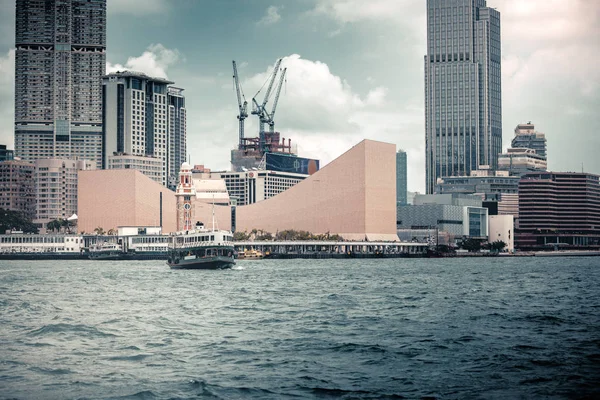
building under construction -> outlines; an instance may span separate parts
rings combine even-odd
[[[231,170],[238,172],[253,169],[265,169],[265,154],[272,153],[297,157],[297,147],[291,143],[291,138],[287,140],[274,130],[275,114],[279,97],[286,73],[286,68],[280,70],[281,58],[276,63],[273,71],[265,83],[252,99],[252,115],[257,115],[259,119],[259,133],[257,137],[245,137],[244,130],[244,121],[248,116],[247,107],[248,105],[239,82],[236,64],[233,60],[234,83],[237,96],[239,112],[237,117],[239,122],[239,142],[237,148],[231,151]],[[279,78],[270,112],[266,107],[271,95],[278,74]],[[268,84],[263,101],[259,103],[256,99],[267,83]],[[264,129],[268,124],[268,131]]]

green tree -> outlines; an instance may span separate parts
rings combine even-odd
[[[97,235],[104,235],[105,233],[104,229],[102,227],[98,227],[94,229],[94,233]]]
[[[248,241],[250,237],[250,233],[249,235],[245,230],[244,232],[238,231],[236,231],[233,235],[233,240],[236,241]]]
[[[117,233],[118,232],[114,229],[112,228],[108,230],[107,235],[116,235]]]
[[[491,243],[490,244],[490,249],[494,251],[499,252],[503,250],[507,245],[506,243],[501,240],[498,240]]]
[[[481,248],[481,242],[478,240],[470,238],[463,240],[461,247],[462,248],[469,251],[470,252],[476,252],[480,250]]]
[[[38,233],[38,228],[33,224],[31,220],[22,213],[20,212],[0,208],[0,233],[13,230],[20,231],[27,233]]]

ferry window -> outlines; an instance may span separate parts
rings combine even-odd
[[[214,241],[214,235],[211,235],[210,238],[211,241]]]

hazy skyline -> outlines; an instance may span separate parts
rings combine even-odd
[[[249,102],[266,78],[276,59],[282,56],[288,69],[277,112],[276,129],[297,144],[300,157],[320,158],[323,166],[365,138],[394,143],[408,154],[408,189],[423,192],[425,185],[423,57],[426,53],[425,0],[301,0],[290,2],[224,0],[220,1],[109,0],[107,16],[107,72],[123,69],[138,70],[157,77],[167,77],[185,90],[188,119],[188,150],[193,164],[203,164],[212,169],[229,169],[230,149],[237,144],[237,105],[232,80],[231,60],[236,59],[246,98]],[[600,139],[595,131],[600,127],[597,111],[600,107],[600,3],[582,0],[488,0],[488,5],[500,10],[502,28],[503,148],[509,147],[517,123],[532,121],[548,140],[548,168],[557,171],[581,171],[600,174],[600,160],[595,153],[600,147]],[[3,1],[0,5],[0,142],[14,149],[14,1]],[[257,136],[256,116],[246,119],[246,136]]]

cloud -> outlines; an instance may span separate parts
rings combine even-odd
[[[421,0],[371,0],[367,1],[361,0],[319,0],[310,14],[317,15],[325,15],[333,18],[341,23],[351,23],[366,20],[377,21],[386,20],[401,21],[406,22],[406,17],[408,12],[412,13],[418,9],[426,10]]]
[[[165,13],[169,10],[168,1],[166,0],[109,0],[107,3],[107,14],[130,14],[136,16],[140,15],[159,14]]]
[[[280,14],[279,13],[280,7],[273,6],[269,6],[266,11],[266,14],[256,23],[259,25],[271,25],[277,23],[281,18]]]
[[[124,65],[107,62],[107,73],[125,70],[130,70],[144,73],[152,77],[155,77],[168,79],[167,70],[172,66],[176,64],[180,61],[184,60],[180,53],[177,49],[167,49],[161,44],[151,44],[141,56],[135,57],[130,57]]]
[[[0,144],[6,144],[9,148],[13,148],[14,136],[14,82],[15,60],[15,49],[10,49],[6,54],[0,57]]]
[[[293,54],[283,58],[281,68],[287,68],[286,82],[282,89],[277,110],[275,127],[283,137],[292,139],[297,145],[300,156],[321,159],[321,165],[325,165],[365,138],[395,143],[413,155],[423,151],[423,136],[413,134],[423,124],[423,109],[419,99],[410,99],[409,106],[402,107],[386,98],[390,89],[383,86],[371,87],[365,95],[358,94],[347,81],[332,72],[326,63],[304,59],[299,55]],[[274,66],[270,66],[265,72],[256,75],[243,82],[246,93],[256,93],[272,73]],[[258,135],[256,123],[246,127],[246,136],[254,136]],[[410,161],[421,163],[411,165],[418,177],[417,171],[423,174],[422,163],[418,157]],[[265,88],[256,97],[261,104]],[[257,118],[251,115],[247,122],[252,122]],[[421,182],[410,182],[415,186],[422,186]],[[267,105],[267,111],[271,108],[272,99]]]

